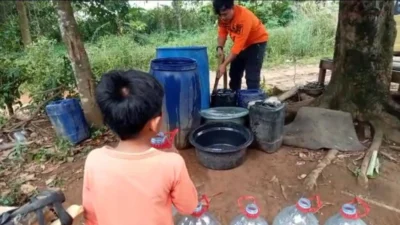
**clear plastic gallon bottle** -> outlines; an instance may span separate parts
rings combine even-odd
[[[238,199],[238,205],[241,212],[241,214],[237,216],[231,221],[230,225],[268,225],[267,221],[263,218],[260,215],[260,210],[258,206],[254,197],[252,196],[244,196]],[[243,204],[245,200],[247,201],[251,201],[251,203],[247,204],[245,208]]]
[[[287,207],[280,211],[273,221],[273,225],[319,225],[318,219],[315,217],[314,213],[318,211],[321,208],[322,204],[318,195],[313,198],[314,199],[300,198],[296,205],[291,206]],[[315,209],[312,206],[312,200],[315,199],[316,205]]]
[[[187,216],[183,216],[176,225],[221,225],[218,221],[208,210],[209,205],[209,201],[207,197],[203,195],[197,207],[193,213],[192,214],[192,215]]]
[[[343,205],[339,213],[331,217],[326,221],[325,225],[367,225],[361,218],[367,216],[370,210],[368,204],[361,199],[360,198],[356,198],[351,202]],[[364,208],[364,213],[360,215],[357,211],[356,204],[358,204]]]

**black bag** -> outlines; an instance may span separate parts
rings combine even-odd
[[[50,209],[54,210],[60,221],[62,225],[72,225],[73,219],[67,212],[63,207],[62,204],[65,200],[65,196],[61,191],[51,190],[46,190],[31,198],[29,202],[22,206],[18,208],[0,214],[0,225],[22,225],[26,219],[27,215],[34,213],[36,214],[37,222],[41,225],[46,225],[43,211],[45,207],[49,207]]]

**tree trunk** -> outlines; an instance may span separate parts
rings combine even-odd
[[[8,113],[10,117],[14,115],[14,111],[12,102],[6,102],[6,106],[8,111]]]
[[[331,80],[325,93],[318,100],[319,106],[334,109],[350,112],[356,118],[363,120],[374,120],[378,117],[387,121],[389,126],[400,125],[399,121],[395,120],[396,114],[400,115],[398,110],[392,110],[392,115],[387,114],[389,108],[395,108],[400,109],[397,105],[390,104],[390,89],[393,47],[396,35],[395,22],[393,16],[394,2],[390,0],[341,0],[339,4],[339,14],[334,55],[334,65]],[[392,122],[388,122],[387,116],[391,117]]]
[[[18,14],[19,24],[21,35],[22,41],[25,47],[32,43],[31,36],[29,26],[29,22],[27,14],[26,7],[24,1],[20,0],[17,0],[16,2],[16,6]]]
[[[181,0],[173,0],[172,5],[174,9],[176,16],[176,20],[177,18],[179,32],[182,33],[183,28],[182,27],[182,22],[181,9],[182,5],[180,4],[182,4]]]
[[[98,106],[95,100],[95,83],[90,65],[89,60],[79,33],[78,28],[70,1],[59,1],[53,0],[59,19],[59,26],[63,40],[67,48],[69,57],[74,73],[77,84],[78,91],[80,96],[84,114],[88,123],[96,127],[102,127],[102,116]]]

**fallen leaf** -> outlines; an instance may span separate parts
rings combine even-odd
[[[83,171],[83,169],[80,169],[75,172],[76,174],[84,172]]]
[[[305,161],[300,161],[296,162],[296,165],[298,166],[305,165]]]
[[[0,162],[8,158],[8,157],[11,153],[13,150],[14,149],[9,149],[11,150],[5,150],[1,152],[0,157]]]
[[[297,177],[300,181],[301,180],[307,177],[307,174],[302,174]]]
[[[282,185],[280,185],[283,197],[286,199],[284,200],[288,200],[288,199],[287,195],[285,191],[285,187]]]
[[[56,175],[51,176],[50,178],[46,180],[45,184],[48,186],[53,183],[56,178]]]
[[[43,172],[42,170],[42,174],[48,174],[59,168],[60,165],[58,164],[54,164],[56,165],[48,165],[48,166]]]
[[[307,155],[304,153],[300,152],[299,155],[300,158],[305,159],[307,158]]]
[[[29,183],[21,185],[20,190],[23,193],[27,195],[31,195],[35,190],[36,192],[37,187],[34,186]]]
[[[32,174],[24,173],[22,174],[20,174],[19,178],[21,182],[31,181],[36,180],[35,175],[36,174]]]
[[[270,182],[273,183],[279,183],[279,180],[275,175],[271,178]]]

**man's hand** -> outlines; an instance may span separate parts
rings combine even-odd
[[[221,64],[218,69],[217,76],[219,78],[225,74],[226,72],[226,65],[225,64]]]

